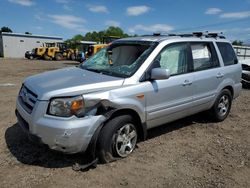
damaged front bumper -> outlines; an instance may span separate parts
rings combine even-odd
[[[31,114],[29,114],[24,108],[23,109],[18,99],[17,101],[16,108],[16,114],[18,121],[19,125],[30,135],[30,138],[34,138],[40,142],[44,144],[48,145],[48,147],[54,150],[61,151],[65,153],[72,153],[85,152],[97,128],[102,125],[106,118],[102,115],[94,116],[89,116],[81,118],[78,118],[74,116],[67,118],[56,117],[48,115],[46,115],[46,110],[35,110],[38,109],[46,109],[47,105],[45,101],[41,101],[37,102]]]

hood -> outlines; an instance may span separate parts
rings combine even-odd
[[[124,78],[119,78],[88,71],[80,68],[74,67],[66,68],[47,72],[29,77],[24,81],[25,86],[26,86],[33,92],[38,95],[38,100],[48,100],[53,97],[68,96],[74,96],[94,92],[106,90],[122,86]]]

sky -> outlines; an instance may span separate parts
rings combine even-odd
[[[151,34],[155,32],[168,33],[188,33],[196,31],[222,32],[229,40],[240,40],[250,44],[250,0],[136,0],[98,0],[94,1],[84,0],[0,0],[0,27],[7,26],[15,33],[22,33],[29,32],[33,34],[59,36],[68,39],[77,34],[83,35],[87,32],[98,31],[106,29],[110,26],[117,26],[123,29],[123,31],[129,34]]]

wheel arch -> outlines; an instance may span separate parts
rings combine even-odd
[[[225,87],[221,90],[228,89],[229,90],[232,96],[233,99],[234,95],[234,90],[232,86],[230,85],[229,85]]]
[[[127,108],[123,108],[125,109],[116,109],[111,112],[113,113],[109,113],[109,115],[106,121],[106,122],[118,116],[125,115],[131,115],[135,122],[135,125],[137,129],[139,138],[140,141],[145,140],[147,135],[146,123],[144,123],[142,122],[140,117],[138,113],[135,110]],[[104,125],[105,127],[105,122]]]

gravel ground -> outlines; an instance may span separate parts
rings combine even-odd
[[[27,76],[42,72],[67,66],[73,66],[78,64],[70,61],[54,62],[34,60],[6,59],[0,59],[0,102],[1,106],[0,111],[0,187],[90,187],[209,187],[250,187],[250,104],[250,89],[244,89],[239,97],[233,103],[230,115],[224,122],[218,123],[212,123],[208,121],[202,115],[197,115],[190,117],[153,129],[149,131],[149,138],[145,141],[138,144],[138,147],[130,157],[108,164],[98,165],[96,169],[92,169],[86,172],[76,172],[72,170],[72,165],[76,162],[80,162],[83,157],[82,155],[64,155],[50,150],[43,146],[39,146],[31,143],[19,127],[14,113],[15,109],[15,100],[23,79]]]

